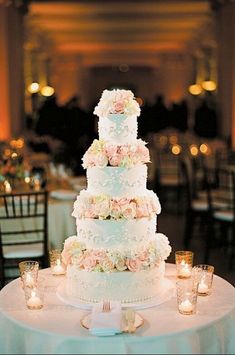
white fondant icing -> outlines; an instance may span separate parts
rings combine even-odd
[[[124,248],[128,248],[132,247],[135,248],[139,247],[144,246],[154,238],[156,230],[156,221],[157,217],[155,216],[150,219],[144,218],[137,220],[109,220],[87,219],[76,219],[77,231],[80,241],[85,243],[88,248],[111,248],[115,247]]]
[[[137,196],[139,195],[146,194],[147,168],[147,165],[141,165],[130,168],[114,167],[107,167],[101,168],[97,167],[87,168],[88,189],[87,189],[89,193],[96,195],[103,193],[116,197],[127,195]]]
[[[131,116],[127,117],[126,115],[122,114],[111,114],[106,117],[99,117],[98,127],[99,137],[100,140],[108,141],[112,141],[114,143],[120,144],[131,143],[136,142],[137,136],[137,116]]]
[[[112,272],[108,273],[100,272],[87,272],[83,270],[79,270],[76,265],[69,265],[67,269],[66,291],[70,296],[87,301],[101,301],[106,299],[115,300],[123,302],[130,302],[146,300],[153,297],[162,292],[162,288],[164,283],[165,262],[162,262],[159,266],[150,270],[135,272],[123,271],[125,272]]]
[[[147,169],[145,165],[129,168],[107,167],[100,168],[94,167],[87,169],[88,187],[87,191],[82,191],[74,205],[73,215],[76,219],[78,239],[89,249],[105,249],[125,252],[139,250],[146,250],[151,243],[155,241],[156,248],[152,252],[150,267],[156,264],[156,260],[165,260],[171,251],[167,238],[159,233],[156,234],[157,216],[149,218],[121,219],[114,220],[110,219],[103,220],[86,218],[82,219],[77,216],[85,217],[84,210],[89,209],[90,197],[104,194],[111,198],[121,197],[134,199],[140,197],[150,197],[150,211],[153,204],[157,214],[161,212],[161,207],[156,194],[146,189]],[[128,302],[142,301],[157,296],[163,291],[164,285],[165,262],[162,261],[159,266],[136,272],[126,271],[104,272],[80,270],[78,266],[71,264],[67,266],[66,289],[67,294],[81,300],[96,302],[106,299]],[[105,117],[100,117],[110,111],[109,103],[107,107],[99,107],[95,113],[99,115],[98,127],[100,140],[108,143],[120,145],[127,144],[131,145],[137,143],[137,113],[128,117],[124,114],[110,114]],[[103,216],[98,213],[95,217],[104,218],[111,218],[113,214]],[[100,162],[99,166],[104,166],[108,163],[107,157]],[[104,92],[105,105],[109,96],[107,92]],[[71,243],[73,246],[73,240],[69,240],[67,244]],[[75,256],[71,259],[75,262],[76,251]]]

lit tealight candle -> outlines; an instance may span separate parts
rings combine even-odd
[[[12,191],[12,189],[10,183],[6,180],[4,183],[5,188],[5,192],[7,193],[11,193]]]
[[[25,179],[24,179],[26,184],[29,184],[31,179],[30,178],[29,176],[26,176]]]
[[[204,282],[204,279],[202,279],[198,285],[198,293],[201,294],[207,294],[209,290],[209,289],[208,285]]]
[[[56,265],[52,267],[52,274],[56,275],[60,275],[65,274],[65,269],[61,263],[60,259],[57,259],[56,261]]]
[[[179,276],[181,277],[185,277],[186,278],[191,276],[191,269],[187,263],[186,264],[184,260],[182,260],[180,264]]]
[[[40,191],[41,186],[40,181],[39,179],[35,178],[34,181],[34,190],[36,191]]]
[[[39,309],[43,307],[43,304],[41,298],[37,296],[35,291],[31,291],[31,296],[27,301],[27,305],[29,309]]]
[[[187,298],[184,302],[183,300],[179,305],[179,311],[183,313],[192,313],[193,311],[193,305]]]

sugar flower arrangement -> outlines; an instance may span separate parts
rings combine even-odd
[[[163,233],[157,233],[155,241],[150,243],[145,250],[139,248],[138,250],[125,250],[121,251],[101,249],[87,249],[85,244],[79,241],[79,236],[73,236],[66,239],[62,254],[63,262],[66,264],[75,264],[79,269],[88,271],[89,272],[93,271],[100,272],[109,272],[126,271],[137,272],[137,271],[150,269],[158,265],[168,257],[171,251],[168,239]]]
[[[127,219],[150,218],[156,214],[158,214],[161,212],[161,208],[159,200],[157,196],[153,192],[147,197],[142,196],[133,198],[124,197],[120,198],[113,198],[107,195],[103,194],[98,195],[94,196],[90,194],[85,190],[82,190],[76,200],[74,204],[74,209],[72,215],[73,217],[83,219],[83,218],[102,219],[100,220],[112,219],[116,220],[121,219]]]
[[[138,102],[135,100],[134,95],[130,90],[115,89],[113,90],[104,90],[101,96],[100,100],[98,104],[94,110],[94,114],[100,117],[106,117],[110,114],[124,114],[128,116],[140,116],[140,108]]]
[[[119,145],[104,141],[95,139],[92,144],[86,152],[83,157],[83,164],[82,164],[85,169],[93,166],[100,167],[111,166],[120,167],[124,167],[128,168],[150,162],[150,157],[148,148],[146,147],[146,143],[139,138],[135,144],[127,144]]]

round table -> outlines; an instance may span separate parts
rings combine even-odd
[[[108,337],[99,337],[93,336],[81,326],[80,321],[87,311],[64,304],[56,295],[56,290],[59,284],[64,280],[65,276],[52,276],[49,268],[40,271],[40,275],[45,276],[46,284],[44,306],[41,310],[28,310],[25,304],[24,293],[20,285],[19,279],[14,280],[3,288],[0,293],[0,353],[9,354],[116,354],[210,354],[233,354],[235,349],[235,288],[225,280],[215,275],[214,277],[212,295],[204,297],[198,297],[197,313],[193,315],[182,315],[178,312],[175,295],[169,300],[157,306],[137,311],[144,318],[144,324],[133,334],[124,333]],[[176,280],[174,264],[166,264],[166,277],[174,281]]]

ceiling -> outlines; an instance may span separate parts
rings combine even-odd
[[[114,0],[42,1],[31,0],[29,6],[28,21],[31,27],[37,28],[48,36],[54,45],[56,52],[64,54],[84,56],[92,64],[107,63],[113,58],[124,61],[145,62],[155,60],[159,53],[182,53],[196,37],[198,32],[210,19],[211,14],[210,3],[206,0],[132,0]]]

